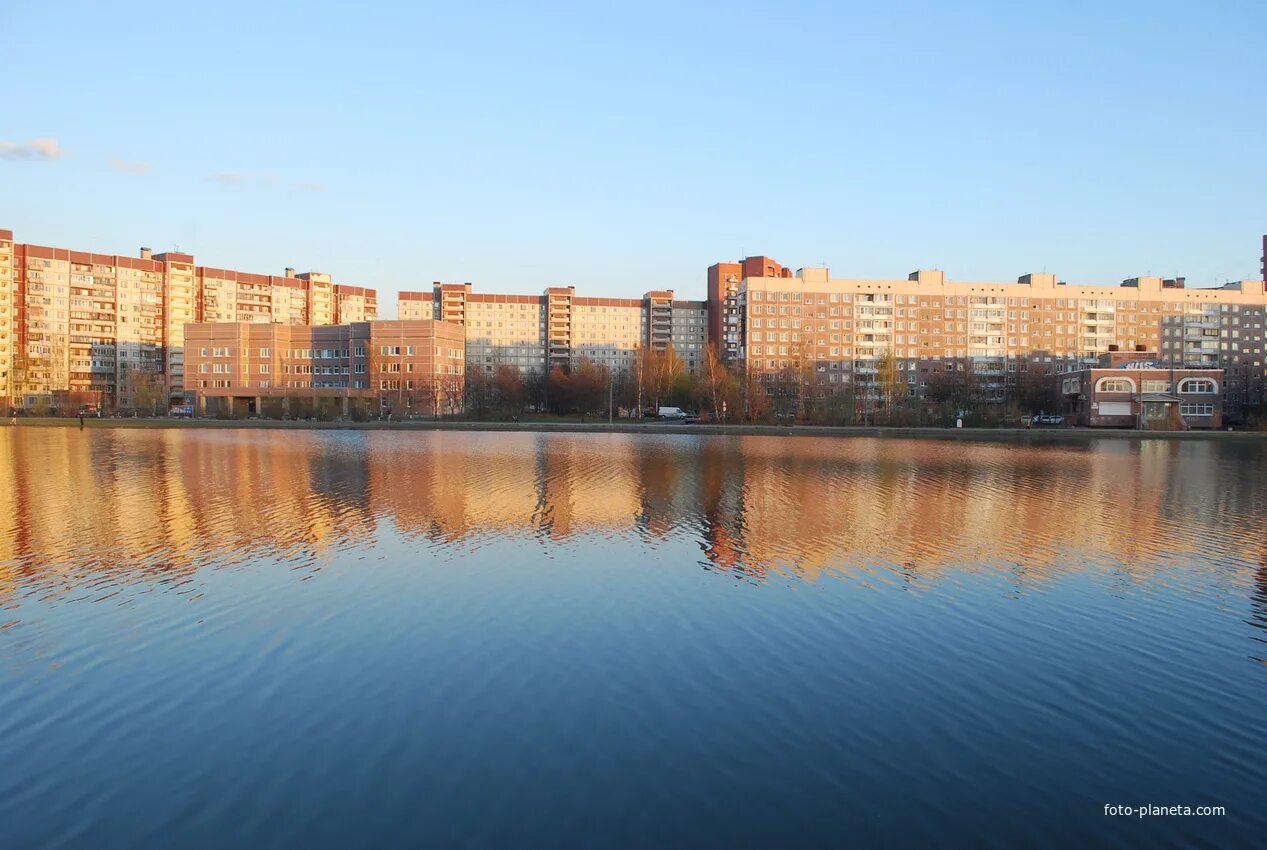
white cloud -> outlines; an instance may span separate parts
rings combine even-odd
[[[115,158],[110,160],[109,164],[112,170],[122,173],[136,175],[142,175],[148,173],[150,166],[149,162],[140,161],[129,161]]]
[[[55,159],[63,156],[65,152],[60,146],[56,138],[33,138],[24,143],[8,141],[0,141],[0,158],[14,160]]]

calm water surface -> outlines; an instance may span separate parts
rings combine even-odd
[[[1267,831],[1267,444],[1106,440],[1066,445],[769,437],[15,429],[0,433],[0,847],[478,847],[1263,846]],[[1224,805],[1225,818],[1105,818],[1104,804]]]

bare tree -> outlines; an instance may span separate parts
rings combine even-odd
[[[495,402],[498,410],[504,415],[516,416],[522,412],[524,401],[524,382],[518,367],[504,364],[498,366],[493,379]]]
[[[641,418],[644,407],[644,397],[649,388],[650,377],[654,370],[654,352],[648,347],[637,347],[635,351],[632,379],[636,390],[635,407],[637,417]]]
[[[465,377],[465,398],[468,406],[477,419],[483,419],[487,411],[496,405],[495,392],[494,380],[482,366],[477,365],[467,371]]]
[[[887,415],[891,416],[901,401],[905,399],[907,390],[900,367],[900,363],[892,351],[886,351],[879,360],[877,366],[877,389],[880,403]]]
[[[463,391],[465,383],[464,375],[460,373],[447,372],[438,376],[438,383],[442,388],[444,404],[450,417],[455,417],[462,412],[464,404],[464,395]]]
[[[163,376],[148,369],[134,367],[128,374],[128,378],[135,411],[139,414],[150,415],[158,415],[157,408],[163,396]]]
[[[705,350],[704,373],[704,381],[712,407],[713,416],[724,422],[724,398],[728,384],[732,377],[729,369],[720,356],[714,343],[709,343]]]
[[[654,407],[658,409],[664,397],[673,391],[675,379],[683,372],[684,365],[676,353],[673,344],[669,341],[663,351],[654,352],[653,362],[654,366]]]
[[[760,373],[749,369],[745,373],[742,381],[744,416],[751,422],[756,422],[766,417],[772,408],[772,400]]]

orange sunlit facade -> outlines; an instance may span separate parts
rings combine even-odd
[[[433,320],[390,320],[320,326],[247,323],[207,323],[186,325],[186,349],[189,368],[189,390],[199,414],[215,413],[227,416],[274,415],[317,415],[324,413],[346,417],[355,409],[361,415],[377,415],[396,404],[396,412],[436,415],[461,411],[465,368],[464,335],[459,326]]]
[[[1264,403],[1266,300],[1263,280],[1243,280],[1215,288],[1188,288],[1183,278],[1134,277],[1117,286],[1068,286],[1051,274],[1026,274],[1013,283],[950,281],[942,271],[920,270],[903,279],[837,279],[825,268],[803,268],[793,274],[767,258],[752,258],[752,270],[736,264],[718,264],[709,269],[709,288],[722,287],[723,310],[713,312],[712,338],[737,366],[773,384],[793,375],[819,397],[848,389],[861,395],[874,394],[881,361],[891,359],[910,397],[923,398],[936,374],[957,369],[974,372],[991,400],[1001,401],[1026,372],[1052,375],[1094,363],[1108,351],[1152,350],[1166,366],[1222,369],[1226,375],[1225,404],[1229,410]]]
[[[515,366],[523,373],[542,373],[555,366],[569,366],[584,358],[617,373],[631,369],[639,350],[665,351],[671,346],[686,370],[697,371],[703,364],[707,338],[708,303],[677,299],[672,290],[651,291],[638,298],[607,298],[578,296],[574,287],[550,287],[540,296],[475,293],[471,284],[435,283],[431,291],[403,291],[398,296],[398,317],[411,319],[434,318],[465,327],[468,369],[494,372],[499,365]]]
[[[287,270],[281,275],[264,275],[197,265],[192,255],[178,252],[155,253],[143,247],[136,258],[14,242],[13,231],[0,230],[0,394],[12,405],[29,407],[92,403],[110,411],[166,406],[166,402],[184,399],[187,391],[184,325],[197,322],[235,322],[325,325],[378,318],[375,290],[334,283],[328,274]]]

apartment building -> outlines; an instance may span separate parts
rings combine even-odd
[[[640,299],[577,297],[574,287],[551,287],[540,296],[486,294],[473,292],[471,283],[436,283],[431,291],[400,292],[398,300],[398,316],[403,319],[433,318],[466,327],[467,368],[482,368],[492,373],[501,364],[515,365],[523,371],[541,373],[556,365],[565,366],[583,357],[617,372],[632,368],[639,349],[664,351],[671,345],[686,369],[694,371],[702,366],[708,337],[708,311],[706,302],[677,300],[671,290],[649,291]]]
[[[1228,410],[1264,401],[1264,322],[1267,318],[1263,281],[1241,281],[1210,289],[1189,289],[1183,278],[1132,277],[1117,287],[1068,286],[1051,274],[1026,274],[1013,283],[947,281],[942,271],[918,270],[904,280],[834,279],[827,268],[806,268],[794,273],[742,278],[737,284],[719,275],[724,285],[734,285],[734,316],[712,324],[720,350],[736,351],[733,361],[773,383],[795,374],[821,396],[850,384],[860,393],[872,392],[881,359],[892,356],[912,396],[923,397],[933,374],[965,368],[975,373],[988,397],[1000,401],[1022,372],[1053,374],[1094,362],[1113,345],[1121,350],[1149,349],[1168,365],[1226,370],[1224,402]]]
[[[369,416],[392,410],[433,415],[461,405],[465,367],[465,333],[459,325],[427,319],[354,322],[337,325],[297,325],[244,322],[195,323],[185,327],[189,388],[198,414],[300,416],[322,413],[348,417],[354,410]]]
[[[156,253],[143,247],[136,258],[14,242],[12,230],[0,230],[0,391],[8,404],[29,407],[92,403],[107,409],[156,409],[184,397],[187,388],[184,327],[192,322],[239,322],[329,324],[377,319],[377,302],[375,290],[333,283],[329,275],[314,272],[296,275],[292,268],[279,277],[196,265],[193,255],[177,252]]]
[[[728,362],[737,361],[740,355],[741,341],[739,292],[741,282],[748,278],[792,278],[792,271],[766,256],[756,256],[734,263],[721,262],[709,267],[707,274],[707,302],[710,306],[708,339],[716,343],[719,355]]]
[[[14,266],[14,252],[13,233],[8,230],[0,230],[0,392],[6,405],[10,403],[14,358],[14,350],[16,346],[16,276]]]

